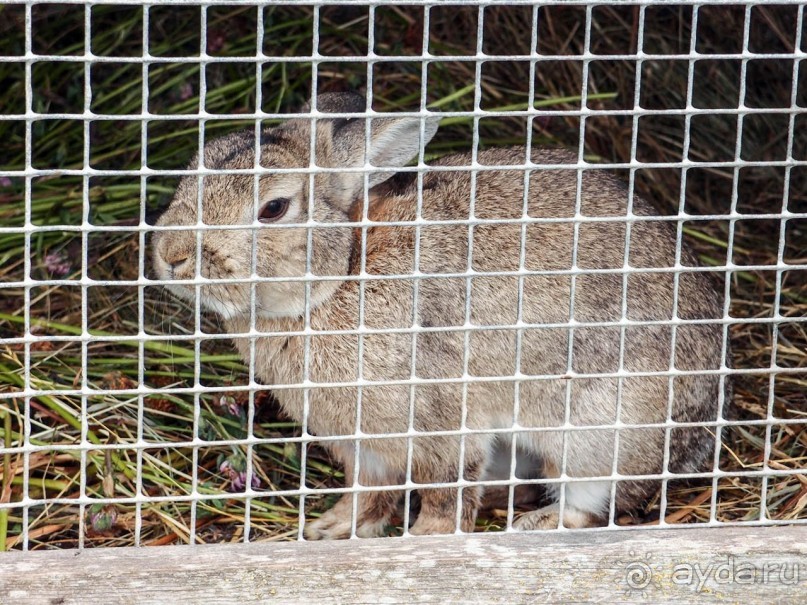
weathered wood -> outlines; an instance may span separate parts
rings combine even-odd
[[[729,527],[725,528],[524,534],[497,534],[419,538],[394,538],[330,542],[158,547],[154,548],[0,553],[0,603],[18,605],[149,604],[160,605],[289,602],[440,603],[463,602],[506,603],[535,602],[772,603],[803,603],[807,597],[807,525],[788,527]]]

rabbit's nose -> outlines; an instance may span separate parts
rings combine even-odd
[[[169,248],[163,251],[163,259],[168,267],[169,275],[173,279],[189,262],[192,255],[186,250]]]
[[[181,267],[187,262],[187,258],[179,260],[169,263],[169,272],[173,277]]]

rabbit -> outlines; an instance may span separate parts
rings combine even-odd
[[[679,324],[673,336],[672,320],[721,320],[722,293],[702,271],[679,272],[675,297],[676,231],[667,220],[640,220],[655,214],[650,203],[634,195],[628,219],[628,190],[617,178],[603,171],[576,170],[577,155],[561,149],[533,149],[530,160],[542,166],[525,172],[525,147],[481,149],[473,177],[470,152],[442,157],[424,170],[420,187],[414,173],[399,172],[437,132],[438,117],[390,117],[368,118],[324,115],[316,118],[315,165],[332,169],[313,175],[313,200],[309,199],[309,174],[272,170],[310,166],[311,119],[295,119],[260,132],[260,175],[257,195],[254,174],[231,172],[203,176],[202,222],[223,228],[204,231],[197,244],[198,176],[184,176],[157,225],[189,228],[156,231],[151,241],[154,273],[177,296],[194,301],[195,286],[170,282],[196,278],[198,246],[202,278],[231,280],[200,285],[201,306],[219,315],[244,361],[253,361],[256,379],[271,388],[284,411],[324,445],[344,469],[347,486],[373,486],[357,495],[355,535],[368,538],[384,534],[407,489],[420,485],[421,508],[409,531],[416,535],[473,531],[484,493],[483,483],[510,467],[511,443],[534,466],[519,476],[544,480],[553,503],[520,514],[512,525],[517,529],[583,528],[607,524],[610,514],[630,513],[659,488],[661,472],[694,473],[710,466],[715,454],[714,434],[704,426],[663,427],[665,422],[716,423],[721,385],[719,371],[726,353],[719,321]],[[255,168],[255,132],[250,130],[211,140],[204,148],[204,167],[231,170]],[[347,492],[332,508],[304,527],[306,539],[334,539],[352,536],[353,495]],[[322,114],[366,112],[363,95],[330,92],[315,99]],[[696,264],[686,246],[679,252],[682,266]],[[356,226],[365,217],[383,225]],[[627,320],[644,323],[614,326],[624,315]],[[307,263],[314,278],[306,286]],[[637,269],[624,278],[625,266]]]

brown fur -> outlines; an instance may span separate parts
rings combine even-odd
[[[369,328],[448,327],[448,331],[420,331],[412,361],[412,333],[365,334],[359,374],[359,336],[352,334],[274,337],[255,339],[255,370],[262,383],[277,386],[276,396],[288,415],[302,423],[304,416],[303,378],[315,384],[407,380],[413,366],[418,379],[463,378],[466,279],[438,275],[466,271],[469,242],[467,225],[427,225],[420,229],[420,272],[437,275],[420,279],[417,309],[413,309],[413,280],[382,278],[387,275],[409,275],[414,271],[415,228],[410,226],[369,226],[363,251],[360,229],[314,227],[311,265],[314,275],[359,275],[362,255],[368,279],[364,288],[364,325]],[[516,367],[516,332],[494,328],[517,322],[518,276],[478,276],[471,280],[470,322],[487,328],[470,333],[467,369],[475,377],[510,377],[521,370],[519,418],[513,418],[514,384],[511,379],[466,384],[431,382],[414,386],[414,430],[449,431],[460,429],[463,397],[467,403],[466,426],[472,429],[526,428],[516,442],[559,476],[566,447],[565,473],[572,477],[609,477],[613,471],[614,429],[563,431],[568,388],[572,426],[611,425],[616,421],[617,378],[568,378],[569,328],[537,326],[523,331],[520,369]],[[346,436],[328,443],[352,483],[355,448],[360,447],[360,485],[402,485],[407,475],[407,447],[412,446],[411,479],[416,483],[451,483],[483,479],[498,441],[490,434],[466,434],[462,461],[457,435],[372,438],[409,430],[410,385],[403,384],[364,385],[359,410],[356,386],[311,387],[309,391],[307,431],[321,437]],[[252,235],[244,226],[254,214],[252,175],[206,176],[203,206],[205,223],[242,225],[241,230],[205,233],[202,239],[202,275],[212,277],[249,277]],[[662,471],[663,429],[621,429],[616,470],[629,477],[616,485],[616,511],[628,511],[658,487],[654,481],[630,482],[629,476]],[[484,490],[472,487],[421,490],[422,509],[411,533],[471,532]],[[310,325],[313,330],[352,330],[359,326],[360,283],[354,280],[317,281],[311,286]],[[261,332],[302,332],[305,289],[301,282],[257,283],[254,325]],[[470,172],[432,171],[423,177],[422,218],[429,220],[469,219],[472,193]],[[522,321],[532,324],[568,322],[572,279],[567,273],[524,276]],[[536,170],[530,174],[527,215],[538,218],[574,218],[577,171],[559,168]],[[257,229],[258,276],[305,276],[306,229]],[[576,277],[573,316],[577,322],[615,321],[622,317],[622,274],[589,273]],[[476,181],[474,215],[480,219],[522,217],[524,171],[479,171]],[[519,270],[521,224],[474,225],[471,267],[479,273]],[[527,225],[524,266],[533,272],[571,269],[574,225],[568,221]],[[339,173],[315,176],[314,219],[344,223],[362,218],[362,178]],[[613,373],[619,366],[620,328],[579,326],[574,330],[571,371],[583,374]],[[581,223],[576,264],[581,269],[623,268],[626,226],[623,222]],[[668,378],[631,376],[621,382],[621,423],[663,423],[667,415]],[[627,281],[627,318],[635,320],[669,320],[672,316],[672,273],[632,273]],[[667,370],[670,361],[671,329],[667,325],[625,328],[624,368],[629,371]],[[674,264],[675,233],[665,221],[634,222],[631,233],[629,264],[633,267],[670,267]],[[719,382],[715,376],[675,377],[672,420],[691,422],[714,421]],[[721,330],[718,325],[678,327],[674,364],[681,369],[720,368]],[[583,175],[581,215],[588,217],[625,217],[627,189],[605,172],[586,170]],[[160,233],[154,238],[155,266],[161,279],[193,278],[196,235],[191,231]],[[316,148],[322,166],[342,166],[363,149],[364,125],[321,122]],[[308,166],[309,125],[303,121],[287,124],[261,148],[262,164],[283,167]],[[394,187],[381,183],[370,193],[370,221],[415,221],[418,194],[414,179]],[[202,287],[203,303],[218,311],[223,304],[227,332],[250,331],[249,285],[217,284]],[[721,318],[721,297],[704,275],[691,273],[680,279],[678,315],[684,318]],[[681,427],[672,431],[670,471],[698,470],[715,449],[708,429]],[[402,494],[401,490],[360,494],[356,526],[359,535],[379,535]],[[207,167],[252,167],[254,160],[249,134],[212,141],[205,153]],[[607,514],[608,504],[590,496],[569,484],[563,523],[572,527],[596,524]],[[260,200],[293,190],[297,220],[304,221],[308,204],[307,175],[269,174],[260,179]],[[310,538],[340,538],[350,534],[353,497],[349,494],[305,531]],[[196,222],[196,178],[185,178],[160,225],[190,225]],[[524,163],[523,148],[482,151],[477,158],[482,165],[515,165]],[[523,516],[518,525],[526,529],[559,525],[557,509],[549,507]],[[531,160],[541,164],[575,164],[576,156],[561,150],[537,150]],[[437,162],[438,167],[468,166],[470,156],[454,155]],[[646,201],[634,197],[633,212],[641,216],[653,213]],[[234,338],[243,358],[250,356],[249,338]],[[459,528],[456,522],[458,501],[462,503]],[[305,347],[311,364],[304,369]],[[558,377],[528,379],[544,373]],[[686,250],[682,263],[693,264]]]

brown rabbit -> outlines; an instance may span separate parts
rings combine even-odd
[[[261,133],[259,187],[251,172],[205,175],[201,201],[204,224],[231,227],[205,230],[197,243],[197,176],[184,177],[158,226],[189,226],[187,230],[158,230],[153,239],[153,264],[160,281],[195,279],[199,245],[201,276],[215,281],[201,285],[201,306],[219,314],[244,360],[250,357],[250,317],[254,312],[254,365],[257,378],[271,387],[286,412],[325,444],[345,469],[348,485],[398,487],[364,491],[358,496],[356,530],[359,536],[381,535],[399,503],[408,478],[420,485],[421,509],[410,533],[426,534],[473,530],[483,491],[496,455],[510,457],[509,439],[538,466],[531,473],[549,479],[551,495],[565,494],[561,521],[558,503],[521,515],[516,528],[587,527],[608,519],[614,480],[616,512],[629,511],[656,489],[665,466],[671,472],[696,472],[715,454],[710,429],[690,426],[671,428],[665,442],[664,422],[716,422],[719,376],[696,372],[722,368],[722,328],[715,323],[685,321],[722,318],[721,296],[702,272],[682,272],[674,297],[676,234],[669,222],[645,219],[653,213],[648,202],[634,196],[629,220],[627,189],[610,175],[587,169],[578,182],[577,156],[558,150],[534,150],[525,195],[524,147],[480,151],[474,184],[469,153],[444,157],[423,174],[421,208],[417,180],[391,171],[408,163],[437,131],[437,118],[374,118],[367,147],[366,120],[341,116],[316,120],[316,166],[335,169],[315,174],[311,201],[308,173],[275,170],[310,166],[311,121],[300,118]],[[255,168],[255,133],[243,132],[211,141],[205,148],[204,168],[230,171]],[[332,509],[305,526],[308,538],[344,538],[352,532],[353,496],[347,493]],[[328,94],[317,97],[318,111],[343,114],[366,110],[365,100],[358,95]],[[365,177],[369,188],[367,217],[384,225],[357,228],[364,215]],[[167,284],[176,295],[192,300],[195,288],[188,284]],[[684,248],[681,264],[694,264]],[[307,314],[312,334],[304,335]],[[636,269],[624,279],[625,266]]]

